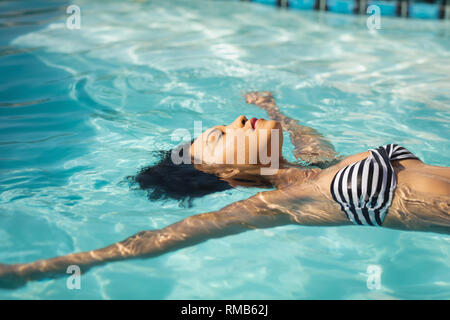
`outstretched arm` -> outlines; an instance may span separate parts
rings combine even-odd
[[[256,195],[248,199],[231,204],[218,211],[201,214],[189,217],[179,222],[159,230],[142,231],[122,241],[103,248],[87,252],[77,253],[45,260],[39,260],[33,263],[10,265],[0,265],[0,287],[7,288],[14,288],[24,285],[27,281],[66,275],[67,268],[71,265],[77,265],[83,273],[95,266],[103,265],[107,262],[131,259],[153,257],[211,239],[239,233],[256,228],[266,228],[291,223],[289,216],[277,209],[269,209],[265,203],[263,194],[269,193],[269,196],[275,196],[276,191],[268,191]]]
[[[281,122],[282,129],[290,133],[291,141],[295,147],[294,152],[294,156],[298,159],[320,167],[327,167],[337,162],[337,154],[332,144],[318,132],[314,129],[309,127],[300,125],[297,120],[295,120],[283,114],[279,109],[271,92],[263,91],[265,92],[249,92],[245,93],[246,103],[253,104],[265,110],[271,119]]]

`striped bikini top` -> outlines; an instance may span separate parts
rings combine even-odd
[[[330,190],[334,200],[340,204],[342,210],[353,223],[360,225],[381,226],[388,209],[391,204],[395,188],[397,184],[394,170],[392,166],[391,162],[396,160],[411,159],[419,159],[406,149],[396,144],[388,144],[374,149],[370,149],[371,154],[368,158],[354,163],[347,166],[338,171],[334,177],[330,186]]]

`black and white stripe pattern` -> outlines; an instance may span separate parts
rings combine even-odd
[[[330,190],[334,200],[340,204],[341,208],[352,222],[359,225],[381,226],[388,209],[391,204],[394,191],[397,183],[391,161],[407,159],[419,159],[406,149],[396,144],[388,144],[374,149],[370,149],[371,155],[365,159],[347,166],[338,171],[331,183]]]

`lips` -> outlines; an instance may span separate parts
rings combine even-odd
[[[250,123],[252,127],[252,129],[255,129],[255,125],[257,121],[258,120],[254,117],[250,119]]]

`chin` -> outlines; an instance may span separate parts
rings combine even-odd
[[[259,119],[256,124],[256,129],[264,129],[268,130],[275,129],[279,129],[281,132],[282,128],[280,122],[272,120],[269,120]]]

